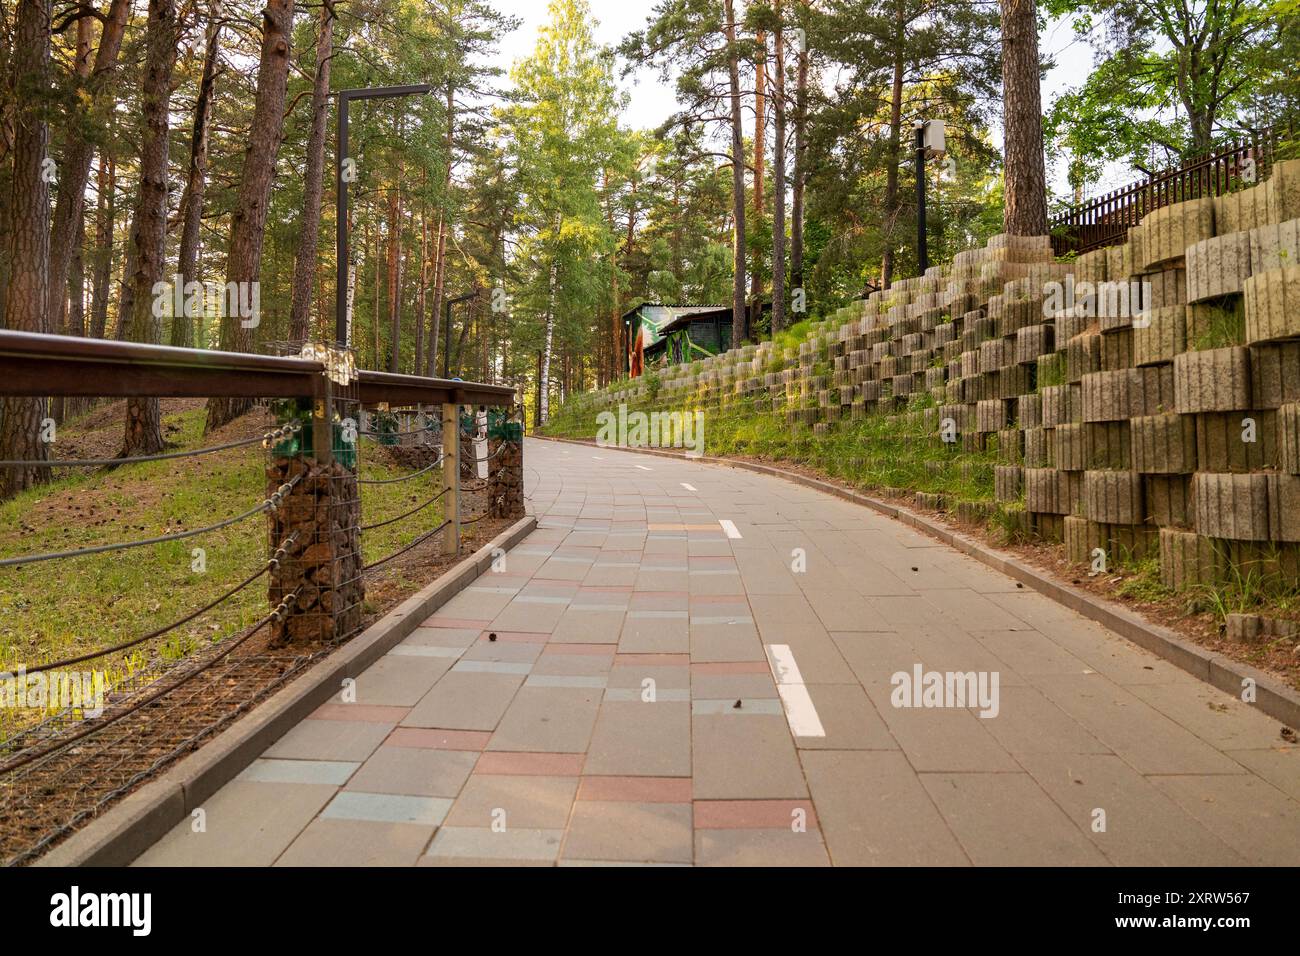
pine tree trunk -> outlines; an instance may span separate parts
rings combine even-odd
[[[182,288],[190,282],[199,280],[198,266],[202,217],[206,184],[211,106],[214,94],[217,65],[219,60],[221,0],[215,0],[211,11],[212,21],[206,32],[204,60],[193,120],[187,180],[180,204],[182,227],[179,249],[177,274],[181,277]],[[195,344],[195,317],[182,314],[173,317],[170,344],[179,347],[189,347]]]
[[[289,337],[293,343],[306,342],[310,337],[310,309],[316,265],[324,186],[325,142],[329,105],[330,71],[333,53],[332,47],[335,12],[332,0],[327,0],[322,4],[320,25],[318,30],[312,100],[312,124],[307,145],[303,208],[299,243],[294,266]]]
[[[445,142],[446,169],[439,222],[436,255],[434,296],[431,320],[431,331],[428,349],[428,376],[438,376],[437,359],[441,342],[441,325],[443,318],[443,306],[445,294],[448,217],[450,208],[455,124],[455,110],[454,88],[449,84],[446,91],[447,128]]]
[[[557,262],[552,258],[548,273],[548,293],[545,325],[544,346],[541,355],[539,374],[539,391],[538,424],[545,425],[549,419],[549,406],[550,372],[553,355],[553,336],[554,330]]]
[[[390,186],[388,201],[387,258],[387,300],[389,315],[389,355],[388,370],[393,373],[398,372],[400,345],[401,303],[400,299],[401,269],[402,208],[400,190],[401,170],[398,177]]]
[[[775,333],[786,326],[785,302],[786,297],[785,278],[785,256],[786,248],[785,225],[785,165],[786,161],[785,148],[786,124],[784,30],[778,25],[774,34],[776,73],[774,102],[775,116],[774,168],[773,187],[774,211],[773,229],[772,329]],[[779,21],[782,12],[780,0],[776,0],[776,13]]]
[[[168,202],[168,117],[179,30],[175,0],[150,0],[145,41],[146,50],[142,86],[142,113],[143,127],[140,156],[140,182],[132,233],[132,245],[135,250],[135,267],[129,278],[133,289],[132,310],[123,316],[129,341],[157,343],[161,332],[153,288],[163,278]],[[164,447],[158,398],[138,397],[128,399],[122,457],[157,453]]]
[[[1005,181],[1004,232],[1013,235],[1047,235],[1046,183],[1041,114],[1040,68],[1038,53],[1036,7],[1034,0],[1001,0]]]
[[[91,313],[89,336],[100,340],[105,336],[113,257],[113,241],[116,213],[116,174],[114,161],[101,153],[97,175],[97,198],[94,263],[92,273]]]
[[[761,30],[756,32],[755,81],[755,114],[753,144],[753,216],[751,226],[756,235],[761,235],[761,228],[765,215],[765,183],[766,179],[765,158],[767,97],[766,92],[766,62],[767,40],[765,32]],[[751,323],[757,323],[762,313],[762,285],[761,270],[763,251],[757,243],[753,252],[750,281]]]
[[[894,230],[901,212],[899,182],[901,156],[902,118],[901,114],[904,72],[905,14],[902,0],[897,0],[896,11],[893,70],[891,88],[890,119],[886,176],[886,193],[884,207],[885,220],[882,231],[882,241],[881,288],[888,289],[892,284],[895,263],[894,242]]]
[[[804,285],[804,265],[803,261],[804,243],[804,190],[806,170],[807,94],[809,59],[805,34],[798,55],[795,103],[794,163],[792,189],[791,232],[790,249],[792,287],[802,290]]]
[[[75,122],[70,124],[65,152],[58,167],[58,187],[50,239],[48,306],[51,327],[61,327],[66,298],[67,279],[80,222],[84,214],[84,195],[94,150],[83,123]],[[84,16],[78,22],[78,44],[74,72],[78,85],[93,102],[103,91],[115,67],[131,6],[129,0],[113,0],[104,22],[100,43],[93,64],[89,53],[94,21]]]
[[[427,304],[427,278],[429,234],[427,199],[423,190],[427,180],[427,172],[422,167],[421,180],[421,233],[419,267],[417,272],[418,284],[416,299],[414,374],[421,375],[424,368],[423,360],[424,338]]]
[[[745,214],[744,149],[738,56],[736,48],[736,25],[734,0],[724,0],[725,18],[725,35],[727,46],[732,136],[731,152],[733,179],[733,326],[732,343],[737,346],[751,337],[746,307],[745,258]]]
[[[263,240],[276,159],[280,143],[285,108],[287,75],[289,66],[293,7],[293,0],[268,0],[262,14],[263,36],[254,111],[242,175],[233,213],[226,272],[227,288],[246,289],[259,281]],[[221,323],[221,349],[231,351],[248,351],[252,342],[252,330],[259,317],[251,315],[246,321],[238,315],[223,315]],[[206,429],[210,432],[247,411],[253,405],[250,398],[214,398],[209,400]]]
[[[50,87],[50,0],[19,0],[14,28],[13,67],[16,83],[11,212],[11,269],[5,315],[5,328],[18,331],[48,332],[49,188],[43,174],[50,136],[41,101]],[[6,398],[0,401],[0,459],[41,461],[49,459],[48,444],[41,440],[42,423],[48,412],[45,398]],[[49,468],[38,466],[0,469],[0,500],[50,478]]]

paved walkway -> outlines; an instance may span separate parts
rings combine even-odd
[[[358,679],[358,702],[328,704],[281,739],[204,806],[205,833],[184,822],[140,859],[143,864],[772,864],[1300,864],[1300,749],[1285,745],[1276,722],[975,561],[874,512],[772,477],[624,452],[528,441],[525,486],[540,527],[508,555],[505,572],[483,576]],[[891,675],[927,671],[997,674],[997,707],[893,707]]]

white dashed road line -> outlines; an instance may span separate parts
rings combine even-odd
[[[732,539],[741,539],[742,535],[737,528],[733,521],[726,519],[719,519],[719,523],[728,537]]]
[[[797,737],[826,737],[825,731],[789,646],[781,644],[765,645],[769,661],[791,732]]]
[[[689,491],[695,492],[699,490],[689,483],[685,482],[680,482],[681,486],[685,489]]]
[[[643,465],[637,464],[635,467],[642,470],[648,470],[646,471],[652,470],[651,468]]]

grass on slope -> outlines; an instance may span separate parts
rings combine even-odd
[[[259,515],[225,528],[181,541],[0,570],[0,671],[68,656],[127,640],[179,618],[216,597],[264,564],[268,557],[267,518]],[[255,445],[193,458],[136,464],[69,475],[0,504],[0,557],[75,549],[111,542],[152,537],[211,524],[249,509],[264,499],[267,452]],[[266,582],[263,578],[206,614],[171,633],[160,651],[167,656],[181,656],[200,646],[230,636],[268,612]],[[263,433],[273,424],[260,409],[208,437],[202,436],[204,410],[193,403],[163,402],[167,439],[176,450],[205,447]],[[427,499],[441,487],[437,470],[408,482],[362,487],[362,521],[367,524],[400,514]],[[363,551],[366,562],[382,557],[442,522],[440,502],[404,520],[363,534]],[[57,453],[69,458],[71,448],[117,443],[122,419],[100,410],[84,417],[103,424],[93,434],[73,420],[58,431]],[[360,450],[362,478],[396,478],[403,470],[384,464],[382,453],[367,441]],[[206,569],[202,574],[192,569],[194,548],[206,551]]]

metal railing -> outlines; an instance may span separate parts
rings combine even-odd
[[[283,413],[270,429],[255,437],[162,453],[120,458],[43,458],[0,461],[0,466],[62,474],[137,463],[201,458],[259,444],[266,450],[267,482],[234,517],[153,537],[95,543],[67,551],[20,544],[0,559],[0,585],[27,565],[93,556],[200,537],[263,515],[268,524],[267,556],[246,574],[240,570],[196,607],[167,609],[167,622],[124,638],[23,663],[0,659],[0,671],[17,666],[23,675],[55,674],[92,660],[114,676],[100,716],[66,706],[0,741],[0,821],[21,821],[21,827],[0,825],[0,862],[25,863],[61,835],[248,709],[360,629],[366,580],[385,589],[421,575],[430,562],[452,561],[460,552],[463,527],[494,515],[494,477],[463,480],[462,464],[494,459],[509,442],[484,457],[460,426],[463,406],[515,407],[515,391],[510,387],[362,370],[344,375],[315,359],[218,352],[0,330],[0,397],[213,398],[272,399]],[[265,577],[270,603],[251,625],[245,615],[225,638],[178,657],[163,644],[182,637],[181,627],[208,616]],[[361,449],[370,409],[426,424],[427,440],[398,458],[379,444]],[[361,488],[399,484],[411,502],[363,524]],[[359,548],[364,532],[397,525],[397,546],[366,564]],[[297,616],[332,624],[332,628],[302,630],[320,639],[297,638],[286,626]],[[359,479],[357,467],[372,451],[383,460],[379,477]],[[328,590],[336,602],[307,608],[308,595]],[[334,549],[324,565],[307,564],[306,551]],[[233,615],[245,614],[241,605],[223,612],[227,630]],[[380,568],[402,568],[396,576],[375,576]],[[391,563],[427,544],[434,544],[397,565]],[[427,509],[440,502],[442,514],[429,519]],[[329,569],[328,583],[314,572],[316,566]],[[403,523],[414,523],[408,541]]]

